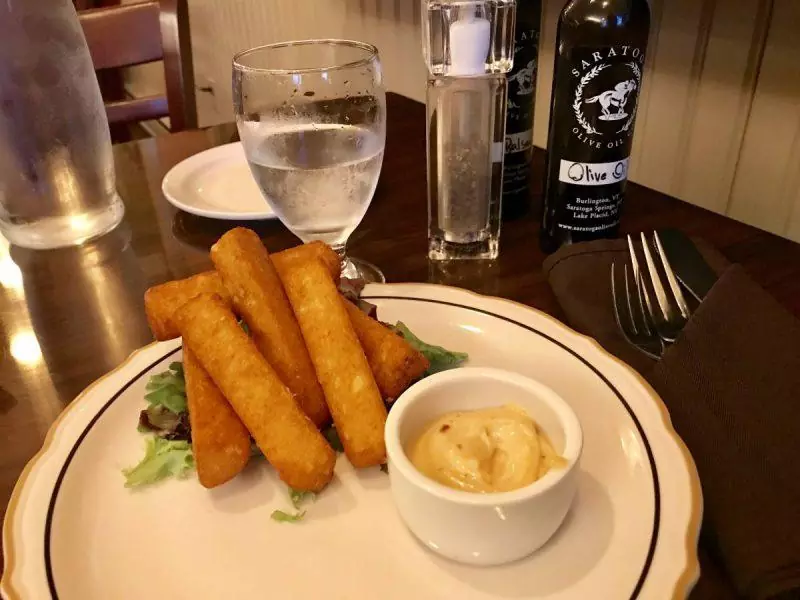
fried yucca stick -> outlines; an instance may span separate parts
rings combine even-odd
[[[283,284],[297,318],[317,375],[324,391],[326,400],[348,459],[356,467],[366,467],[380,464],[385,461],[384,429],[387,412],[365,355],[335,284],[326,268],[318,261],[294,261],[278,267]]]
[[[202,293],[216,293],[226,302],[230,303],[230,297],[219,276],[215,271],[208,271],[185,279],[168,282],[149,288],[145,294],[145,310],[150,327],[157,340],[166,340],[179,337],[178,329],[172,322],[172,316],[177,309],[190,299]],[[315,241],[271,255],[272,263],[278,263],[295,260],[307,260],[320,259],[338,283],[340,274],[340,261],[337,253],[323,242]]]
[[[319,491],[332,480],[336,454],[309,418],[302,412],[289,391],[246,333],[241,328],[228,306],[217,295],[203,294],[185,303],[176,313],[174,318],[186,345],[196,357],[243,422],[268,460],[276,470],[281,479],[294,489]]]
[[[146,316],[152,332],[157,340],[166,340],[179,337],[179,332],[172,319],[174,312],[190,299],[202,293],[217,293],[223,301],[230,306],[230,298],[217,273],[213,271],[209,271],[181,280],[167,282],[150,288],[145,293],[144,300]]]
[[[343,298],[343,302],[368,361],[379,389],[385,399],[395,399],[415,381],[423,375],[430,365],[425,356],[414,348],[405,340],[394,332],[365,313],[349,301]]]
[[[339,255],[329,246],[323,242],[319,241],[313,241],[279,252],[269,255],[274,265],[286,265],[296,261],[301,261],[320,260],[335,282],[338,287],[341,275],[341,261]]]
[[[231,479],[244,469],[252,452],[249,432],[196,358],[188,348],[184,348],[183,360],[189,416],[192,434],[192,448],[199,480],[204,487],[211,488],[221,485]]]
[[[318,427],[329,421],[330,415],[321,386],[318,380],[299,326],[280,279],[266,249],[255,232],[244,228],[236,228],[223,235],[211,249],[211,258],[230,296],[236,312],[242,316],[249,327],[251,336],[257,347],[293,394],[300,407]]]

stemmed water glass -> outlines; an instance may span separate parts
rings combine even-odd
[[[380,270],[367,262],[347,257],[345,250],[348,238],[364,217],[374,194],[382,164],[385,143],[386,105],[381,67],[377,49],[369,44],[351,41],[323,39],[278,43],[254,48],[237,54],[233,60],[233,86],[236,123],[251,170],[265,198],[285,226],[305,242],[319,240],[326,242],[342,256],[343,277],[369,282],[385,280]]]

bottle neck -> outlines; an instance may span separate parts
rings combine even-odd
[[[623,31],[635,37],[648,36],[650,24],[650,10],[648,0],[571,0],[562,12],[559,24],[559,30],[565,28],[581,35],[587,35],[611,41]]]
[[[564,18],[578,22],[583,21],[590,21],[605,27],[609,19],[628,16],[638,9],[643,8],[650,9],[649,0],[571,0],[565,7],[562,13]]]

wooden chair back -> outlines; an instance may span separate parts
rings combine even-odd
[[[166,97],[157,95],[133,99],[106,101],[106,110],[110,124],[139,122],[169,116],[171,131],[178,131],[197,127],[197,122],[187,0],[152,0],[117,6],[112,6],[79,11],[79,17],[95,68],[99,72],[163,60],[166,85]]]

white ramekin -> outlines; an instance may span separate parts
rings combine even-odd
[[[400,516],[414,535],[431,550],[456,561],[479,565],[497,565],[523,558],[538,549],[555,533],[567,514],[575,493],[583,440],[581,427],[575,414],[566,402],[548,387],[518,374],[492,368],[459,368],[433,375],[411,386],[394,404],[386,424],[385,437],[392,494]],[[567,467],[553,469],[533,484],[510,492],[479,494],[452,489],[436,482],[419,472],[409,460],[405,450],[434,419],[447,412],[502,406],[508,404],[515,404],[525,409],[549,437],[555,448],[567,461]]]

